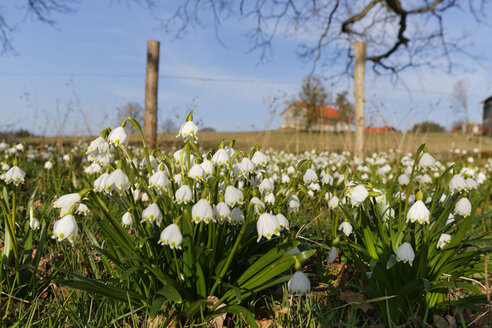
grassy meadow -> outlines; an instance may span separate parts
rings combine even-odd
[[[126,135],[123,129],[104,130],[101,137],[32,138],[0,144],[0,249],[2,256],[0,275],[0,327],[403,327],[491,327],[490,290],[492,209],[492,138],[442,133],[414,134],[366,134],[366,159],[355,159],[347,153],[353,143],[353,134],[324,134],[277,130],[260,132],[200,132],[196,138],[197,127],[190,120],[180,134],[159,134],[157,151],[145,148],[139,135]]]

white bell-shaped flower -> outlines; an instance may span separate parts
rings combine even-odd
[[[451,224],[455,221],[454,215],[451,213],[449,213],[448,220],[447,218],[446,225]]]
[[[264,213],[259,216],[257,223],[257,228],[258,236],[257,241],[258,243],[262,237],[266,237],[269,241],[273,235],[280,236],[280,225],[276,216],[268,213]]]
[[[471,214],[472,206],[468,198],[462,198],[455,203],[454,213],[457,214],[461,215],[465,217],[466,217]]]
[[[109,191],[113,191],[113,190],[117,191],[120,195],[126,192],[130,187],[130,182],[127,176],[121,169],[116,169],[118,170],[113,171],[108,177],[105,182],[106,184],[106,190]]]
[[[437,244],[436,247],[442,249],[446,244],[450,243],[452,236],[448,234],[443,234],[445,233],[441,234],[441,235]]]
[[[430,154],[426,153],[424,153],[420,159],[418,164],[419,168],[428,169],[429,169],[433,168],[436,161]]]
[[[194,164],[188,172],[187,176],[191,179],[197,181],[203,181],[205,177],[205,172],[202,167],[198,164]]]
[[[149,159],[150,165],[153,171],[157,171],[159,165],[157,162],[156,158],[151,154],[149,154]],[[147,159],[145,156],[140,163],[140,168],[143,169],[147,169]],[[134,165],[137,166],[137,164]],[[138,164],[138,161],[137,162]]]
[[[30,227],[32,230],[36,230],[40,228],[40,223],[38,219],[34,217],[33,213],[33,209],[34,208],[30,207],[30,219],[29,223]]]
[[[328,264],[332,263],[336,260],[337,254],[337,250],[335,246],[332,246],[330,250],[329,255],[327,260]]]
[[[161,170],[159,170],[153,174],[149,179],[149,187],[153,188],[162,192],[167,192],[168,188],[171,184],[171,182],[168,177],[166,172]]]
[[[133,217],[131,213],[129,212],[125,212],[125,213],[122,217],[122,223],[124,227],[129,227],[133,222]]]
[[[288,184],[290,181],[290,177],[286,174],[282,174],[281,177],[281,183],[284,184]]]
[[[175,159],[176,163],[181,164],[181,163],[187,167],[188,163],[188,153],[182,149],[180,149],[173,154],[173,158]],[[192,154],[190,154],[190,163],[194,163],[196,158],[196,156]]]
[[[97,178],[94,182],[94,186],[93,190],[97,192],[107,191],[106,190],[106,181],[109,177],[109,174],[107,173],[103,173],[102,175]]]
[[[200,165],[202,168],[204,172],[206,177],[209,177],[213,175],[214,173],[214,167],[211,161],[207,160],[204,160]]]
[[[252,206],[254,210],[255,213],[258,214],[264,211],[265,209],[265,205],[260,199],[256,197],[252,197],[250,200],[250,205],[248,206]]]
[[[62,196],[55,200],[53,204],[54,209],[55,208],[60,208],[60,217],[66,216],[69,212],[70,208],[75,204],[81,200],[80,194],[76,193],[71,193]]]
[[[62,241],[66,239],[73,245],[78,235],[78,228],[77,223],[73,215],[65,215],[60,219],[55,222],[53,228],[53,234],[52,238],[58,241]]]
[[[90,174],[101,173],[103,169],[102,168],[97,162],[94,162],[92,163],[84,169],[84,171],[86,174]]]
[[[21,169],[17,166],[16,165],[12,167],[5,173],[5,174],[3,178],[6,183],[8,184],[12,182],[13,184],[17,186],[21,183],[24,183],[26,172]]]
[[[80,202],[75,211],[75,214],[86,216],[90,211],[87,205],[81,203]]]
[[[322,184],[327,184],[331,185],[333,182],[333,177],[329,174],[327,173],[323,175],[321,180]]]
[[[109,152],[109,145],[103,138],[99,136],[99,137],[92,141],[89,146],[86,152],[87,155],[94,159],[96,157],[100,156],[100,154],[105,154]]]
[[[453,176],[449,183],[449,188],[451,193],[465,191],[467,188],[467,184],[465,180],[461,175],[457,174]]]
[[[243,204],[243,192],[240,190],[232,186],[227,186],[224,197],[225,199],[225,203],[232,208],[234,206],[237,204]]]
[[[180,125],[179,133],[177,137],[182,136],[184,140],[189,140],[196,141],[198,137],[198,135],[199,129],[197,125],[191,121],[187,121]]]
[[[467,178],[465,181],[467,186],[467,190],[471,191],[474,190],[478,189],[478,182],[471,178]]]
[[[328,207],[332,209],[336,209],[338,207],[339,203],[339,198],[337,196],[333,196],[328,202]]]
[[[239,165],[238,170],[239,168],[239,175],[246,175],[249,173],[253,173],[255,169],[255,165],[250,159],[245,157],[246,158],[243,158]]]
[[[181,245],[183,240],[183,237],[178,226],[177,225],[173,223],[165,228],[161,233],[160,238],[158,242],[158,244],[165,245],[170,245],[168,246],[172,249],[178,248],[176,249],[181,249]]]
[[[353,229],[352,225],[348,222],[342,222],[339,227],[338,230],[342,230],[344,234],[348,237],[353,231]]]
[[[264,178],[266,179],[263,179],[258,188],[261,193],[269,193],[273,192],[273,188],[274,188],[272,181],[268,178]]]
[[[51,170],[52,166],[53,168],[53,163],[50,161],[46,161],[44,165],[44,168],[47,170]]]
[[[411,221],[412,223],[416,221],[421,224],[429,223],[429,220],[430,212],[425,205],[421,200],[417,200],[410,208],[407,213],[407,217],[406,222]]]
[[[147,208],[142,211],[142,222],[146,221],[150,223],[156,222],[159,226],[162,220],[162,214],[157,204],[155,203],[151,203]]]
[[[293,196],[291,200],[290,200],[288,205],[289,207],[289,211],[295,213],[297,213],[299,211],[300,205],[299,199],[295,196]]]
[[[269,193],[264,196],[264,202],[267,204],[274,205],[275,203],[275,195],[273,193]]]
[[[192,218],[193,222],[197,224],[203,221],[207,224],[211,222],[210,221],[214,219],[213,214],[213,210],[208,200],[204,199],[200,199],[192,208]]]
[[[293,248],[288,251],[284,253],[284,256],[293,255],[300,253],[300,251],[298,247],[295,247]]]
[[[350,199],[352,204],[352,206],[357,206],[361,204],[368,196],[368,191],[364,185],[357,185],[357,186],[353,188],[349,188],[347,195]]]
[[[269,160],[268,156],[267,156],[260,151],[256,151],[251,159],[251,160],[255,165],[257,167],[265,167],[267,164]]]
[[[303,272],[299,271],[297,271],[288,282],[287,285],[289,295],[298,294],[296,295],[301,296],[309,294],[311,290],[311,286],[310,281]]]
[[[244,215],[240,208],[236,207],[237,208],[232,209],[231,214],[229,221],[232,224],[243,224],[245,219]]]
[[[309,168],[310,169],[307,169],[303,177],[303,180],[306,185],[311,184],[309,183],[314,183],[318,181],[318,177],[315,171],[314,170]]]
[[[374,188],[373,187],[373,191],[379,193],[379,195],[375,197],[375,200],[377,204],[385,203],[386,201],[386,197],[384,192],[378,189]]]
[[[401,185],[408,185],[409,181],[409,177],[405,174],[401,174],[398,178],[398,183]]]
[[[280,213],[279,212],[276,216],[279,223],[280,229],[281,231],[285,229],[288,230],[289,230],[290,227],[288,219],[282,214]]]
[[[379,206],[383,208],[382,209],[380,212],[382,214],[383,218],[383,220],[387,220],[395,217],[395,211],[390,205],[386,205],[383,204]]]
[[[182,203],[186,205],[187,204],[191,201],[192,197],[192,193],[191,188],[187,185],[182,185],[177,191],[176,189],[175,198],[175,202],[178,204],[182,204]]]
[[[432,178],[427,174],[422,174],[424,175],[419,175],[415,177],[415,180],[421,183],[421,184],[425,184],[430,183],[432,182]]]
[[[231,159],[228,152],[224,149],[220,149],[216,151],[211,160],[212,164],[220,166],[225,165],[229,165]]]
[[[396,253],[397,261],[399,262],[403,261],[404,263],[408,262],[412,267],[415,256],[415,254],[411,245],[407,242],[406,242],[396,249]]]
[[[230,220],[231,218],[231,212],[229,208],[225,202],[219,202],[218,204],[213,207],[213,210],[214,222],[219,221],[217,222],[222,223],[226,220]]]
[[[110,144],[114,146],[119,145],[127,146],[128,144],[128,137],[123,127],[122,128],[121,126],[116,128],[111,131],[108,137],[109,141],[109,145]]]
[[[291,164],[287,169],[287,173],[290,175],[293,175],[291,174],[295,173],[295,169]]]
[[[321,190],[321,188],[319,184],[317,183],[311,183],[310,185],[309,183],[308,189],[314,192],[317,192]]]

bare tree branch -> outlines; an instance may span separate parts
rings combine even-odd
[[[453,55],[457,53],[465,53],[462,40],[446,33],[444,26],[445,13],[454,8],[469,12],[479,24],[490,0],[468,0],[468,8],[461,6],[466,2],[454,0],[417,0],[413,1],[389,0],[338,0],[322,2],[314,0],[295,1],[291,0],[261,0],[236,2],[232,0],[186,0],[166,22],[174,24],[178,21],[182,23],[178,28],[178,34],[182,32],[206,15],[204,8],[210,8],[215,27],[220,26],[217,22],[229,17],[243,19],[246,26],[252,24],[247,34],[252,43],[249,51],[259,51],[260,62],[271,59],[273,49],[272,44],[279,34],[286,35],[288,31],[293,31],[292,35],[306,36],[306,39],[317,37],[316,42],[306,41],[301,43],[299,55],[302,59],[313,62],[313,72],[319,60],[331,67],[335,60],[340,68],[340,49],[351,47],[352,41],[363,40],[369,44],[367,60],[373,63],[373,70],[380,74],[387,72],[395,74],[409,68],[441,65],[444,59],[449,70],[454,64]],[[229,10],[215,10],[211,4],[219,4]],[[192,2],[198,9],[191,13],[188,7]],[[350,74],[351,65],[343,65],[345,72]],[[350,64],[353,59],[350,54],[345,64]]]

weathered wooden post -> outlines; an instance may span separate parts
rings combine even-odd
[[[153,150],[157,145],[157,120],[158,80],[159,58],[159,48],[160,42],[149,39],[148,43],[146,75],[145,92],[145,103],[144,126],[144,137],[149,150]]]
[[[362,159],[364,156],[364,140],[365,118],[365,92],[364,79],[365,73],[366,51],[366,42],[353,42],[355,53],[354,85],[355,111],[355,134],[354,155]]]

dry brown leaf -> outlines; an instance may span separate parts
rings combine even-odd
[[[360,309],[364,312],[366,312],[373,309],[374,307],[369,303],[362,303],[362,302],[366,300],[366,298],[364,294],[347,290],[342,292],[341,292],[339,296],[341,300],[342,300],[349,304],[352,303],[361,303],[363,304],[358,304],[356,309]]]
[[[457,323],[456,319],[452,316],[448,314],[448,315],[445,316],[446,319],[448,323],[448,327],[451,328],[457,328]]]
[[[223,314],[217,316],[211,320],[211,327],[216,328],[223,328],[223,324],[225,319],[226,319],[227,313],[223,313]],[[208,296],[207,299],[207,306],[210,310],[219,300],[216,296]],[[226,306],[226,305],[222,303],[215,309],[219,309]]]
[[[255,320],[259,327],[260,328],[267,328],[271,326],[273,322],[274,321],[270,319],[266,319],[264,320]]]
[[[433,321],[436,328],[449,328],[449,325],[447,320],[441,316],[437,314],[433,314]]]
[[[145,327],[151,328],[155,328],[160,327],[164,319],[162,314],[158,314],[154,319],[148,318]],[[145,323],[142,323],[142,327],[144,324]]]

